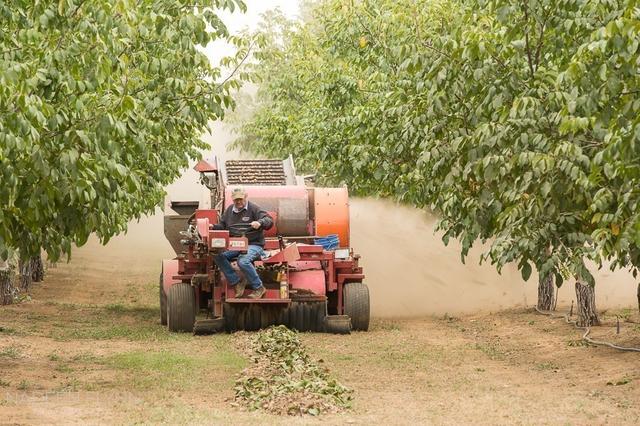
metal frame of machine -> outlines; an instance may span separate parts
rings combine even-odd
[[[305,185],[304,179],[295,175],[294,161],[290,158],[283,160],[238,160],[224,163],[202,160],[193,168],[201,174],[201,183],[208,188],[210,197],[204,202],[166,200],[165,205],[165,235],[176,252],[176,258],[163,261],[160,282],[161,321],[171,330],[204,333],[220,331],[255,330],[280,323],[300,331],[323,331],[345,333],[355,330],[367,330],[369,323],[369,295],[359,258],[349,246],[348,188],[321,188]],[[232,203],[230,194],[235,186],[241,186],[247,191],[249,199],[264,208],[274,220],[273,228],[265,232],[267,258],[254,262],[267,291],[262,299],[238,298],[212,259],[225,250],[247,251],[246,237],[231,237],[228,231],[212,230],[224,208]],[[339,236],[340,248],[327,250],[315,242],[317,237],[335,234]],[[206,318],[195,319],[198,313],[203,313]]]

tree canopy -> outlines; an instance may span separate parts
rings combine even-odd
[[[238,44],[238,57],[247,53],[245,41],[230,34],[216,12],[222,9],[246,9],[241,0],[142,0],[70,0],[48,1],[16,0],[0,3],[0,218],[0,257],[7,258],[9,251],[17,249],[22,257],[38,254],[43,247],[53,259],[70,252],[72,244],[82,245],[93,231],[104,242],[125,229],[131,219],[152,212],[163,196],[163,187],[173,181],[205,145],[200,138],[210,121],[221,118],[233,102],[229,92],[240,84],[233,78],[222,79],[221,68],[213,66],[199,47],[219,38]]]
[[[569,276],[593,284],[594,280],[584,261],[591,259],[599,265],[608,258],[614,266],[639,267],[638,153],[640,104],[638,100],[640,21],[636,0],[540,0],[524,2],[512,0],[366,0],[348,3],[336,0],[326,0],[311,8],[305,22],[289,22],[280,17],[269,17],[260,35],[267,42],[258,53],[252,72],[259,86],[255,115],[241,128],[240,146],[271,155],[294,154],[301,168],[318,173],[319,180],[336,184],[345,181],[356,194],[390,196],[420,207],[431,207],[439,216],[445,242],[453,236],[462,242],[462,260],[476,240],[491,243],[484,256],[499,268],[515,261],[526,280],[535,266],[542,275],[554,274],[559,285]]]

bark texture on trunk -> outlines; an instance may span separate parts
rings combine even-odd
[[[19,286],[22,291],[28,291],[31,285],[32,281],[32,277],[31,262],[29,261],[24,262],[20,261],[19,264]]]
[[[43,281],[44,277],[44,264],[41,256],[37,256],[30,259],[31,275],[33,282],[39,282]]]
[[[577,312],[578,316],[577,325],[581,327],[585,327],[595,325],[600,325],[600,321],[597,314],[595,299],[595,288],[585,283],[576,280],[575,290],[576,288]]]
[[[0,305],[4,305],[11,304],[14,300],[15,296],[18,294],[18,290],[15,285],[15,278],[14,269],[10,263],[6,262],[0,261]]]
[[[542,310],[549,311],[554,309],[554,281],[553,276],[554,275],[550,274],[545,277],[539,277],[538,294],[538,301],[537,305],[538,309]]]

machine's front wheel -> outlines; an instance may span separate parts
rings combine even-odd
[[[346,283],[343,290],[344,302],[344,313],[350,316],[351,319],[352,329],[358,331],[367,331],[369,327],[370,317],[370,300],[368,288],[366,284],[359,282]]]
[[[159,290],[160,312],[161,325],[167,325],[167,297],[163,289],[163,275],[164,274],[160,273],[159,284]]]
[[[167,324],[170,331],[192,332],[195,321],[195,315],[196,311],[195,304],[195,294],[194,289],[190,284],[180,283],[172,286],[169,291],[167,297]]]

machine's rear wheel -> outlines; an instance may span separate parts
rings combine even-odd
[[[367,331],[369,326],[370,318],[370,300],[368,288],[366,284],[360,282],[346,283],[343,290],[344,300],[344,313],[351,317],[352,330]]]
[[[189,284],[181,283],[172,286],[169,291],[167,297],[167,324],[170,331],[192,332],[195,321],[195,315],[196,311],[195,302],[195,295],[193,287]]]
[[[159,290],[160,312],[161,325],[167,325],[167,297],[163,289],[163,275],[161,272],[159,280]]]

